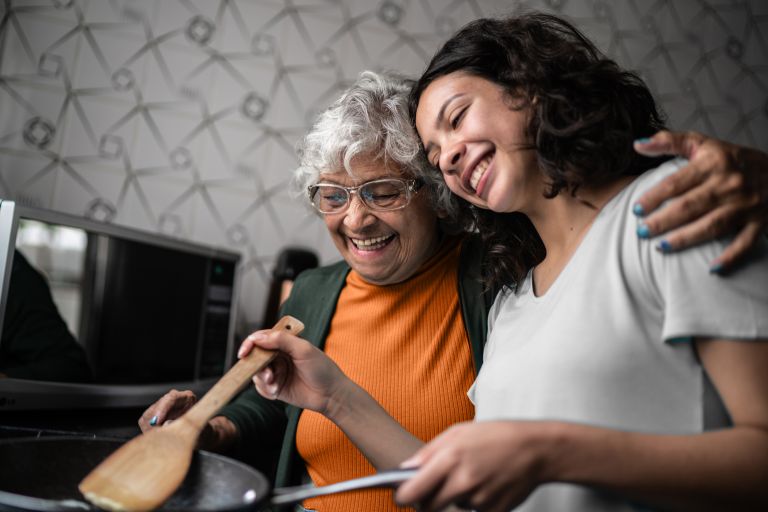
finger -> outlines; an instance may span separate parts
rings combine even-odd
[[[668,233],[657,241],[656,248],[662,252],[668,253],[684,249],[725,236],[735,231],[739,226],[743,225],[743,217],[737,208],[733,206],[724,206],[706,214],[698,219]]]
[[[284,353],[292,359],[299,358],[306,355],[307,351],[311,351],[315,350],[312,345],[298,337],[285,331],[267,331],[262,334],[258,334],[252,337],[253,344],[261,348],[271,350],[276,350]]]
[[[633,206],[633,212],[639,216],[644,216],[649,214],[655,210],[665,201],[677,197],[702,183],[706,178],[706,173],[702,170],[698,164],[692,163],[687,164],[665,178],[643,194]]]
[[[258,375],[254,375],[252,381],[258,393],[266,399],[273,400],[277,398],[279,390],[277,384],[273,383],[269,384],[260,379]]]
[[[146,410],[145,410],[139,420],[139,425],[142,430],[162,424],[162,420],[164,419],[176,398],[178,392],[176,390],[172,390],[161,398]]]
[[[154,411],[154,408],[150,408],[142,414],[138,421],[139,428],[143,432],[149,429],[157,424],[158,418]]]
[[[478,480],[470,475],[466,468],[462,468],[454,463],[450,464],[446,456],[444,462],[440,462],[440,466],[449,468],[439,486],[432,491],[426,501],[433,510],[443,510],[453,503],[458,503],[473,509],[479,509],[486,510],[498,501],[499,496],[492,488],[488,487],[490,479]]]
[[[444,439],[451,433],[450,428],[440,434],[428,443],[420,448],[408,458],[400,463],[400,467],[404,469],[418,468],[426,465],[431,458],[442,449]]]
[[[266,335],[274,331],[268,330],[258,330],[260,331],[255,331],[245,338],[238,349],[237,356],[239,358],[245,357],[251,351],[253,346],[256,344],[255,342],[262,340]]]
[[[271,365],[264,368],[255,374],[253,378],[258,378],[262,383],[267,384],[271,384],[275,382],[274,372],[272,369]]]
[[[174,390],[167,394],[158,402],[158,406],[155,411],[156,418],[154,418],[156,424],[162,424],[167,419],[175,419],[183,414],[196,403],[197,399],[195,394],[191,390],[179,391]]]
[[[762,230],[762,224],[756,221],[750,221],[745,226],[736,236],[726,248],[710,265],[710,272],[717,273],[723,272],[731,268],[748,253],[761,234]]]
[[[441,457],[438,456],[430,460],[426,460],[417,473],[407,481],[400,485],[396,492],[395,497],[397,502],[403,504],[419,503],[427,507],[428,510],[432,510],[431,505],[435,494],[440,491],[440,488],[445,480],[448,471],[453,468],[453,464],[444,463],[440,464]]]
[[[664,130],[657,133],[653,137],[635,140],[634,147],[637,152],[647,156],[678,155],[688,158],[692,158],[695,153],[697,148],[703,143],[706,138],[701,134],[696,132],[672,132]]]
[[[251,350],[253,346],[253,337],[257,335],[251,334],[242,342],[238,350],[237,355],[238,359],[241,359],[247,355]]]
[[[642,238],[659,235],[685,225],[693,223],[707,217],[711,220],[716,220],[722,227],[721,231],[710,231],[716,236],[724,234],[728,229],[732,230],[738,227],[737,216],[743,215],[734,200],[729,203],[724,202],[728,197],[729,191],[712,183],[708,183],[699,186],[677,198],[666,203],[663,208],[658,209],[644,219],[638,227],[638,235]]]

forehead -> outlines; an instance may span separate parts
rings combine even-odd
[[[352,164],[352,174],[344,170],[331,173],[320,173],[318,182],[327,182],[346,185],[354,185],[378,179],[391,178],[410,178],[400,168],[393,164],[386,165],[379,159],[375,160],[367,159],[353,159]]]
[[[497,97],[499,93],[499,87],[495,84],[484,78],[469,74],[465,72],[457,71],[437,78],[426,87],[419,98],[416,114],[417,123],[434,123],[439,113],[448,103],[464,97],[490,94]]]

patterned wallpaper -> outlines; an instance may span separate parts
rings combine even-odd
[[[0,11],[0,197],[213,245],[225,246],[243,253],[241,316],[252,322],[260,320],[275,254],[287,244],[315,248],[324,263],[339,258],[318,218],[289,193],[288,182],[296,161],[293,146],[317,114],[366,68],[416,75],[446,36],[473,18],[534,8],[568,16],[622,65],[641,72],[668,113],[672,127],[699,130],[768,151],[768,2],[761,0],[549,0],[527,1],[449,0],[3,0]]]

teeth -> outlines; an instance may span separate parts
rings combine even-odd
[[[492,155],[480,161],[473,171],[473,172],[470,178],[470,184],[472,188],[476,190],[477,185],[487,169],[490,163]]]
[[[353,243],[358,249],[365,250],[374,250],[379,248],[383,246],[393,235],[384,236],[376,237],[365,239],[350,239]]]

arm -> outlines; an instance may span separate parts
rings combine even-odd
[[[423,443],[408,432],[398,423],[363,389],[351,380],[321,351],[304,340],[283,332],[260,332],[246,338],[238,355],[242,358],[254,344],[266,349],[279,350],[279,355],[268,368],[258,373],[253,379],[257,390],[265,398],[282,400],[298,407],[313,410],[324,415],[341,429],[377,469],[392,468],[416,451]]]
[[[456,500],[482,510],[506,510],[524,500],[538,485],[548,482],[566,482],[599,488],[622,495],[633,501],[660,506],[667,510],[764,510],[768,505],[768,374],[764,371],[768,360],[768,343],[761,341],[710,340],[696,343],[701,360],[733,418],[733,428],[690,435],[662,435],[628,432],[561,422],[521,422],[505,421],[465,424],[449,429],[403,465],[422,466],[418,475],[401,486],[396,495],[399,503],[423,503],[427,511]]]
[[[646,155],[678,154],[688,159],[690,163],[674,175],[670,176],[641,197],[635,208],[636,213],[648,216],[643,219],[651,237],[664,234],[665,252],[677,250],[732,233],[737,234],[725,251],[709,265],[714,273],[729,268],[750,249],[768,224],[768,154],[752,149],[709,138],[695,132],[679,133],[662,131],[651,138],[635,142],[635,150]],[[679,198],[662,209],[657,209],[665,200]]]

